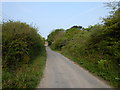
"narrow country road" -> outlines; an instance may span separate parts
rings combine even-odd
[[[73,62],[62,55],[58,53],[53,51],[48,47],[46,47],[47,54],[47,58],[46,67],[44,73],[44,75],[42,79],[40,85],[39,83],[38,88],[110,88],[110,86],[109,86],[102,81],[98,79],[94,76],[90,74],[90,73],[79,66],[75,64],[73,63],[75,62]]]

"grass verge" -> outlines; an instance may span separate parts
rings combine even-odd
[[[77,58],[73,56],[68,54],[68,53],[62,51],[58,51],[56,52],[60,53],[66,57],[77,63],[79,65],[91,72],[92,74],[99,77],[100,78],[98,79],[105,80],[105,82],[113,88],[116,88],[118,90],[120,89],[119,87],[119,83],[120,79],[119,81],[120,76],[118,74],[118,70],[114,68],[113,69],[109,69],[100,67],[99,66],[98,64],[94,64],[92,61],[92,59],[98,59],[96,58],[92,58],[85,56],[87,57],[83,56],[79,57],[81,58]]]
[[[43,55],[41,55],[35,58],[36,59],[32,62],[34,63],[28,64],[26,64],[21,67],[22,68],[17,69],[17,71],[13,73],[14,72],[9,72],[5,70],[2,71],[2,87],[5,88],[36,88],[36,87],[39,83],[43,74],[44,66],[45,68],[46,58],[46,54],[44,51]]]

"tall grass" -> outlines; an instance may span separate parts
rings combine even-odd
[[[34,63],[28,64],[26,64],[22,66],[23,67],[17,69],[15,73],[6,71],[7,70],[3,70],[2,75],[3,75],[2,80],[3,80],[2,83],[2,87],[5,88],[36,88],[40,81],[42,77],[44,68],[45,66],[46,59],[46,55],[45,51],[42,55],[41,57],[41,55],[36,57],[33,62]]]

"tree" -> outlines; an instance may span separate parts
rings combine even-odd
[[[48,36],[47,40],[49,45],[50,45],[57,39],[61,37],[64,33],[64,29],[57,29],[53,31],[52,31]]]
[[[70,28],[75,28],[81,30],[82,28],[82,26],[73,26]]]

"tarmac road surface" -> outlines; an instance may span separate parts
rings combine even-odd
[[[38,88],[112,88],[104,82],[100,80],[84,69],[78,65],[76,64],[72,61],[60,54],[54,51],[53,51],[48,47],[46,47],[47,55],[46,67],[44,73],[44,75],[39,85],[38,84]]]

